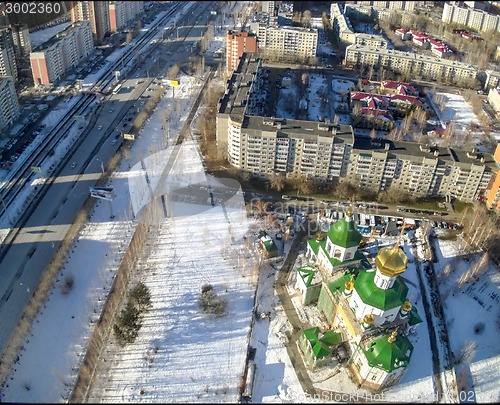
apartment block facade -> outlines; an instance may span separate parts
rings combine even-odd
[[[492,155],[460,151],[449,148],[430,147],[410,142],[398,142],[360,137],[355,137],[351,125],[334,125],[330,123],[267,117],[252,115],[263,86],[262,61],[254,55],[244,54],[237,69],[228,81],[225,94],[219,101],[216,125],[218,147],[226,152],[229,163],[239,169],[247,171],[260,178],[268,178],[274,173],[282,173],[289,178],[305,176],[326,182],[335,180],[348,181],[375,192],[391,188],[407,192],[416,196],[444,196],[453,197],[466,201],[473,201],[485,193],[493,176],[498,170]]]
[[[12,77],[0,77],[0,133],[1,133],[8,129],[15,121],[19,117],[20,113],[20,107],[15,89],[14,82]]]
[[[76,22],[89,20],[91,24],[91,31],[96,41],[102,41],[106,33],[110,31],[109,5],[109,1],[70,1],[70,10],[71,22]]]
[[[11,30],[8,26],[0,28],[0,76],[9,76],[13,78],[14,82],[17,81],[18,74],[15,51]]]
[[[285,26],[267,26],[258,39],[259,43],[259,49],[264,53],[270,56],[282,58],[291,57],[299,57],[304,58],[311,57],[315,57],[317,52],[318,32],[317,28],[309,28]]]
[[[115,32],[122,30],[128,26],[128,25],[136,20],[137,16],[144,12],[144,1],[109,1],[109,9],[110,31]]]
[[[415,12],[414,11],[416,6],[418,7],[424,2],[420,1],[355,1],[356,4],[364,6],[371,6],[376,9],[399,10],[411,13]]]
[[[11,24],[10,27],[12,35],[12,40],[16,57],[18,60],[23,57],[28,56],[32,49],[29,34],[28,24]]]
[[[339,3],[333,2],[330,7],[330,18],[332,22],[332,26],[336,33],[336,34],[341,41],[351,44],[355,43],[355,33],[351,23],[348,17],[344,13]]]
[[[491,14],[482,10],[479,10],[460,6],[457,2],[445,2],[444,4],[442,16],[442,21],[446,23],[454,23],[471,28],[479,32],[483,32],[491,30],[496,31],[500,31],[500,16],[495,14]]]
[[[372,66],[375,68],[386,68],[397,73],[402,73],[411,74],[412,77],[420,77],[433,80],[449,80],[454,83],[467,80],[475,80],[477,76],[477,69],[472,65],[436,57],[407,52],[388,49],[357,45],[351,45],[346,48],[344,63],[348,66]]]
[[[94,48],[90,20],[75,23],[46,42],[30,53],[30,60],[33,78],[35,86],[55,84],[63,78],[67,71],[76,66],[93,52]]]
[[[239,59],[243,54],[244,52],[255,53],[258,51],[257,38],[255,34],[239,30],[231,30],[226,32],[226,71],[230,74],[238,67]]]

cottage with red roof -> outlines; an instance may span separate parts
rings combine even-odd
[[[402,82],[389,80],[383,80],[380,84],[380,90],[382,93],[389,94],[412,95],[417,95],[418,93],[416,89],[410,84]]]
[[[381,95],[362,92],[356,91],[351,91],[350,94],[351,109],[355,104],[359,104],[363,107],[374,109],[384,108],[389,106],[389,100],[385,97]]]

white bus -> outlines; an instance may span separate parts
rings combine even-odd
[[[122,83],[120,83],[113,89],[112,93],[115,94],[116,94],[121,90],[122,86]]]

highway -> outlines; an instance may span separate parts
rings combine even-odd
[[[192,2],[185,15],[178,14],[182,7],[188,8],[185,3],[178,2],[172,5],[170,12],[133,44],[122,59],[113,64],[95,84],[94,89],[111,86],[115,76],[113,72],[133,58],[140,65],[140,55],[145,62],[137,72],[130,68],[121,75],[127,77],[123,82],[122,90],[117,94],[104,97],[98,105],[87,128],[53,174],[51,181],[40,187],[35,202],[27,210],[15,229],[3,244],[0,259],[0,317],[2,324],[0,331],[0,352],[3,353],[12,332],[22,316],[25,307],[37,287],[42,275],[65,238],[82,206],[89,197],[89,187],[94,186],[103,174],[102,169],[121,146],[124,138],[116,136],[130,130],[135,115],[140,108],[140,96],[155,86],[153,77],[144,77],[145,72],[149,74],[165,71],[175,62],[186,60],[191,50],[183,44],[184,37],[151,45],[147,54],[140,54],[159,31],[171,26],[168,20],[174,13],[178,25],[193,26],[214,5],[209,2]],[[35,162],[30,160],[12,181],[12,188],[3,192],[2,196],[9,202],[11,192],[20,187],[19,181],[29,182],[31,167]],[[82,114],[97,96],[91,93],[83,93],[73,112],[65,117],[64,121],[70,122],[75,114]],[[150,56],[160,43],[172,55],[170,64],[161,66]],[[62,127],[52,132],[52,142],[58,142],[66,129]],[[39,150],[37,159],[43,159],[43,153],[47,154],[50,148],[48,144]],[[169,36],[174,38],[174,31],[170,28]]]

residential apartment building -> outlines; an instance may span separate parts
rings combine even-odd
[[[89,20],[91,23],[91,30],[95,40],[98,41],[102,41],[106,33],[110,32],[109,1],[70,1],[70,10],[71,22],[75,22]]]
[[[433,80],[448,80],[453,83],[469,80],[475,80],[477,76],[477,71],[475,67],[471,65],[455,61],[448,60],[437,57],[422,55],[411,52],[407,52],[390,49],[378,48],[356,45],[351,45],[346,48],[345,59],[344,61],[347,66],[372,66],[375,68],[385,68],[398,73],[403,73],[410,74],[414,77],[420,77]]]
[[[473,201],[485,193],[492,176],[496,171],[495,165],[491,155],[460,151],[449,148],[430,147],[425,145],[409,142],[394,142],[386,140],[357,137],[354,143],[347,176],[350,181],[358,183],[360,187],[377,192],[392,188],[396,190],[405,191],[415,196],[450,196],[465,201]]]
[[[29,36],[29,32],[28,25],[19,23],[20,24],[11,24],[10,26],[12,37],[12,41],[14,48],[14,50],[17,60],[29,55],[32,49],[30,40]]]
[[[261,8],[262,12],[265,12],[272,16],[274,16],[275,15],[276,1],[261,1]]]
[[[494,89],[500,86],[500,72],[491,70],[486,70],[485,73],[485,80],[484,87],[483,85],[484,90],[493,89]]]
[[[346,180],[376,192],[392,188],[418,196],[447,196],[471,202],[485,194],[492,177],[498,170],[492,155],[458,151],[448,148],[431,147],[409,142],[398,142],[360,137],[355,137],[351,126],[320,122],[286,119],[253,115],[264,85],[262,61],[254,55],[244,54],[237,69],[228,81],[224,96],[219,101],[216,128],[218,148],[227,152],[228,161],[235,167],[249,172],[257,177],[268,178],[274,173],[280,172],[289,177],[305,176],[323,181]]]
[[[42,85],[51,85],[56,83],[62,79],[67,71],[75,67],[92,53],[94,49],[91,27],[91,23],[87,20],[74,23],[72,25],[32,51],[30,55],[30,60],[33,78],[35,86]]]
[[[453,23],[471,28],[479,32],[483,32],[491,30],[496,31],[500,31],[500,16],[496,14],[491,14],[482,10],[473,9],[460,6],[458,2],[446,2],[443,8],[442,21],[446,23]]]
[[[265,32],[265,36],[259,39],[259,49],[265,55],[279,58],[288,57],[297,57],[302,58],[315,57],[317,52],[318,36],[318,30],[315,28],[309,28],[285,26],[267,26]]]
[[[488,208],[496,210],[500,212],[500,172],[497,172],[495,178],[492,178],[491,185],[488,190],[486,195],[487,195],[486,203]],[[498,144],[494,153],[494,160],[496,165],[500,170],[500,144]]]
[[[422,1],[355,1],[356,4],[363,6],[371,6],[375,9],[399,10],[404,11],[409,13],[413,13],[416,6],[421,6]]]
[[[11,31],[11,30],[8,26],[0,28],[0,76],[11,76],[16,83],[18,76],[18,72],[16,60],[15,51]]]
[[[258,51],[257,38],[255,34],[239,30],[235,31],[231,30],[226,32],[226,71],[230,74],[238,67],[239,59],[243,54],[244,52],[255,53]]]
[[[20,107],[14,85],[13,77],[0,77],[0,134],[8,129],[15,121],[19,117],[20,113]]]
[[[387,49],[388,45],[387,40],[383,36],[379,35],[370,34],[362,33],[356,33],[354,36],[354,44],[364,46]]]
[[[339,39],[347,43],[353,44],[355,41],[355,33],[353,28],[348,17],[344,13],[339,3],[335,2],[331,3],[330,12],[330,18],[332,22],[333,29],[334,29]]]
[[[109,9],[110,31],[113,32],[121,31],[136,20],[138,15],[142,14],[144,11],[144,1],[109,1]]]
[[[488,97],[488,101],[495,111],[497,115],[500,114],[500,93],[498,89],[499,88],[492,88],[489,90]]]

